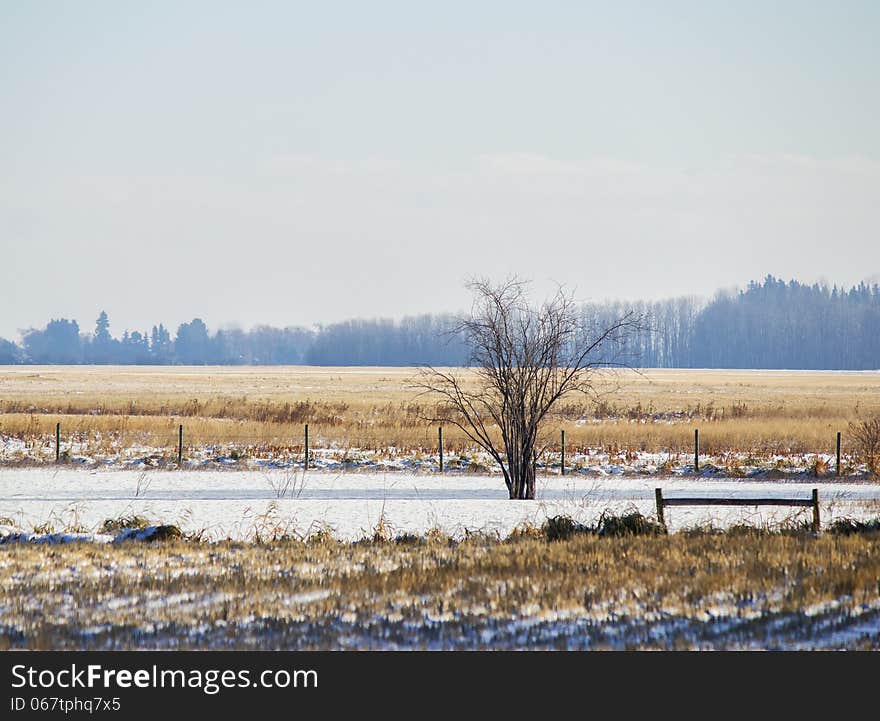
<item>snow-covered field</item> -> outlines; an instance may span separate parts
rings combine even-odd
[[[812,487],[819,490],[823,525],[840,518],[880,518],[880,485],[863,482],[818,482],[814,479],[763,480],[716,477],[547,475],[539,477],[537,501],[508,501],[501,476],[448,473],[304,471],[292,468],[239,471],[112,470],[46,466],[0,469],[0,642],[16,648],[513,648],[877,648],[880,612],[876,589],[876,536],[857,538],[825,534],[804,544],[773,536],[677,536],[631,544],[627,563],[619,565],[614,539],[593,538],[583,546],[551,543],[527,534],[509,543],[433,541],[367,544],[183,544],[178,546],[114,544],[125,537],[150,538],[157,528],[100,533],[104,520],[136,515],[214,540],[307,536],[324,529],[343,540],[371,536],[380,525],[386,534],[444,532],[460,538],[472,530],[504,538],[515,528],[562,514],[592,525],[603,512],[654,514],[654,488],[662,488],[665,496],[809,498]],[[667,507],[666,520],[672,531],[707,523],[720,527],[739,521],[754,524],[809,520],[808,507]],[[3,540],[36,542],[91,541],[102,546],[65,545],[48,553],[28,543],[3,544]],[[529,549],[519,563],[510,562],[517,548]]]
[[[398,472],[376,473],[344,473],[282,469],[239,471],[145,471],[97,470],[46,467],[0,469],[0,526],[28,531],[97,530],[106,519],[139,514],[154,523],[176,524],[185,532],[200,532],[208,539],[246,539],[281,532],[305,537],[318,530],[328,530],[341,539],[354,539],[368,535],[381,523],[395,533],[422,533],[433,528],[457,536],[477,531],[505,536],[521,523],[541,524],[548,516],[565,515],[589,524],[606,511],[616,513],[636,509],[647,515],[655,514],[654,488],[662,488],[665,497],[681,496],[809,498],[812,487],[819,489],[823,525],[839,517],[866,519],[880,516],[880,485],[863,482],[818,482],[814,479],[766,480],[691,477],[550,475],[538,478],[538,500],[509,502],[501,476]],[[809,519],[809,508],[745,507],[667,507],[666,520],[671,530],[707,523],[722,526],[738,521],[758,524]]]

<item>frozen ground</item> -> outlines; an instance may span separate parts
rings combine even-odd
[[[665,496],[751,497],[809,498],[812,487],[819,489],[823,525],[838,517],[873,518],[880,515],[880,485],[863,482],[818,482],[814,479],[780,480],[731,479],[722,477],[549,475],[539,478],[537,501],[509,501],[500,475],[481,475],[392,472],[383,473],[311,471],[290,468],[243,471],[138,471],[74,469],[51,467],[0,469],[0,527],[0,536],[16,530],[95,532],[106,519],[138,514],[153,522],[178,525],[184,532],[202,532],[205,539],[245,539],[282,533],[304,536],[322,528],[345,540],[367,536],[382,522],[395,533],[421,533],[434,528],[458,537],[476,530],[504,536],[523,522],[539,525],[548,517],[564,514],[584,523],[593,523],[604,510],[617,513],[634,508],[649,516],[655,514],[654,488],[661,487]],[[809,518],[809,508],[747,507],[666,508],[666,522],[672,530],[710,522],[719,526],[742,521],[758,524]]]

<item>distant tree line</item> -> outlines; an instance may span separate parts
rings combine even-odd
[[[744,290],[719,292],[708,304],[695,298],[679,298],[650,303],[641,302],[632,304],[610,303],[586,306],[584,312],[595,316],[599,325],[621,315],[625,307],[631,307],[645,315],[648,327],[634,338],[629,358],[641,367],[692,368],[792,369],[880,369],[880,286],[863,283],[847,289],[818,284],[808,285],[794,280],[786,282],[769,275],[761,282],[750,282]]]
[[[720,292],[708,303],[696,298],[676,298],[653,302],[585,304],[581,310],[586,320],[602,328],[629,308],[646,317],[645,328],[632,337],[627,362],[641,367],[696,368],[880,369],[880,287],[863,283],[848,289],[788,282],[769,276],[736,292]],[[145,332],[126,330],[120,338],[111,335],[108,314],[100,312],[93,332],[83,334],[75,320],[53,319],[44,328],[25,331],[21,345],[0,338],[0,364],[60,364],[315,365],[454,366],[467,364],[470,353],[452,315],[425,315],[400,319],[352,320],[314,328],[258,326],[250,330],[224,329],[211,333],[201,318],[179,325],[174,336],[162,323]]]
[[[313,330],[300,327],[279,328],[259,325],[251,330],[221,329],[212,334],[199,317],[178,326],[175,336],[161,323],[147,332],[126,330],[119,339],[111,335],[108,314],[102,310],[96,321],[94,333],[82,333],[76,320],[53,319],[42,329],[30,329],[24,332],[21,346],[0,338],[0,365],[20,364],[223,365],[414,365],[425,363],[436,365],[463,365],[468,357],[461,341],[452,331],[454,317],[429,315],[399,320],[355,320],[329,325]]]

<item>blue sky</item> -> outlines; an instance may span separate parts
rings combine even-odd
[[[43,2],[0,3],[0,282],[7,300],[0,312],[0,337],[63,315],[90,327],[102,307],[110,314],[113,332],[202,317],[209,325],[310,324],[354,316],[391,316],[462,308],[468,303],[461,283],[469,274],[534,277],[538,290],[561,281],[585,298],[701,295],[770,274],[849,283],[880,274],[880,132],[880,2],[501,3]]]

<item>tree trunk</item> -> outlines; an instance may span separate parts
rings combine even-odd
[[[509,496],[511,500],[535,500],[536,476],[535,454],[533,448],[528,448],[519,453],[508,454],[509,474],[510,479]]]

